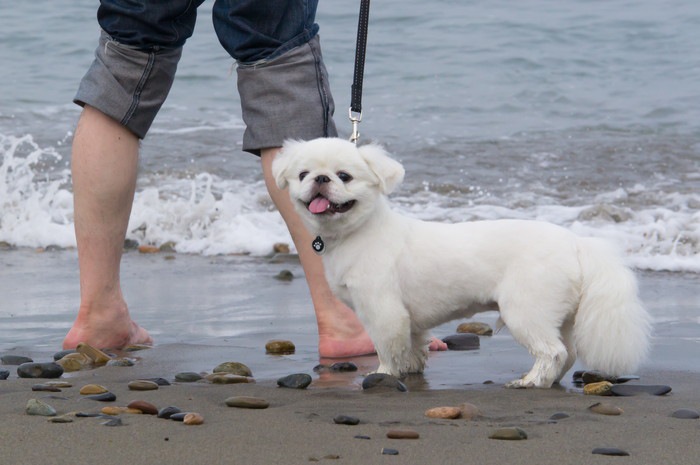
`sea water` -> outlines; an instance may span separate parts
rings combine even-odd
[[[620,245],[633,266],[645,270],[700,272],[700,5],[695,0],[590,1],[382,0],[371,7],[360,142],[381,142],[407,169],[406,181],[392,198],[397,209],[416,218],[448,222],[503,218],[544,219],[567,227],[581,234],[610,238]],[[267,255],[275,242],[290,242],[288,232],[266,193],[257,157],[241,152],[242,125],[234,64],[217,42],[211,23],[211,1],[201,6],[195,33],[186,45],[171,94],[142,144],[139,181],[127,237],[148,244],[174,243],[178,253]],[[80,108],[70,103],[82,75],[91,62],[99,31],[95,18],[97,2],[57,0],[50,2],[3,2],[0,7],[0,240],[16,248],[75,247],[69,149]],[[318,13],[323,51],[336,103],[336,122],[344,138],[351,128],[347,119],[359,2],[323,0]]]

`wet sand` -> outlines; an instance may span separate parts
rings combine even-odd
[[[613,463],[693,463],[700,454],[700,420],[683,420],[670,417],[677,408],[700,409],[699,302],[695,275],[664,273],[639,273],[643,300],[656,320],[652,358],[640,369],[638,384],[667,384],[674,389],[666,396],[614,397],[587,396],[566,377],[561,386],[548,390],[507,390],[502,385],[528,369],[533,361],[505,330],[491,337],[482,337],[479,351],[432,353],[425,375],[408,378],[409,393],[361,391],[362,376],[376,367],[376,356],[350,358],[360,369],[354,373],[317,374],[312,369],[319,363],[314,322],[298,262],[284,258],[263,260],[238,257],[145,256],[129,252],[124,259],[124,283],[135,317],[156,336],[155,348],[130,354],[138,359],[134,367],[103,367],[62,376],[74,386],[59,393],[31,392],[31,386],[41,381],[19,378],[11,365],[9,379],[0,381],[0,463],[106,464],[143,463],[238,463],[253,464],[326,462],[337,463]],[[60,341],[74,315],[70,309],[78,299],[74,251],[36,253],[24,250],[0,253],[2,292],[0,355],[21,354],[46,362],[60,347]],[[161,407],[172,405],[204,415],[204,425],[190,426],[145,415],[122,415],[123,426],[107,427],[102,418],[75,418],[72,423],[52,424],[43,417],[25,415],[24,409],[29,398],[41,399],[55,407],[59,415],[75,411],[96,412],[106,404],[84,399],[77,391],[88,382],[104,385],[118,397],[110,404],[123,406],[139,398]],[[240,361],[252,368],[256,384],[222,385],[173,382],[176,372],[209,372],[223,361]],[[458,405],[464,402],[475,404],[483,415],[475,420],[436,420],[423,416],[426,408]],[[227,407],[224,399],[236,395],[250,395],[267,399],[271,406],[264,410],[246,410]],[[309,373],[314,380],[307,390],[278,389],[275,379],[293,373]],[[297,346],[296,354],[286,356],[265,355],[264,342],[279,338],[292,340]],[[155,391],[129,391],[126,384],[133,379],[163,377],[172,383]],[[496,428],[517,425],[529,435],[526,441],[508,441],[488,439]],[[624,409],[622,416],[606,416],[590,412],[587,407],[603,400]],[[411,429],[421,434],[418,440],[387,439],[389,429]],[[616,447],[627,451],[631,457],[605,457],[591,454],[596,447]],[[332,418],[340,413],[360,418],[359,426],[335,425]],[[288,268],[298,277],[290,283],[274,280],[274,274]],[[458,321],[435,329],[440,338],[452,333]],[[496,315],[488,313],[475,320],[494,323]],[[381,455],[382,448],[397,449],[399,456]],[[566,413],[569,417],[551,422],[555,413]]]

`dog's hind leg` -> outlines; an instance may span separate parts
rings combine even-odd
[[[425,331],[411,332],[411,351],[409,359],[409,364],[408,373],[423,373],[426,364],[428,353],[428,348],[430,343],[431,337],[429,333]]]
[[[555,381],[555,382],[559,382],[574,364],[577,358],[577,353],[575,347],[575,342],[573,333],[574,323],[574,318],[568,318],[563,324],[561,328],[561,339],[567,351],[567,356],[566,361]]]
[[[532,308],[512,307],[501,305],[501,317],[516,341],[528,349],[531,355],[535,356],[535,362],[531,370],[521,378],[511,381],[505,385],[509,388],[527,388],[531,387],[548,388],[564,374],[562,372],[569,362],[569,353],[566,346],[562,341],[560,332],[561,322],[555,320],[556,312],[544,311],[532,311]]]

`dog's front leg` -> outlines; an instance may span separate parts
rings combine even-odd
[[[417,353],[422,355],[422,352],[413,350],[413,345],[409,312],[400,300],[392,296],[384,288],[376,292],[365,292],[353,299],[357,313],[374,344],[379,360],[378,373],[385,373],[399,377],[411,372],[422,371],[425,360],[414,360]]]

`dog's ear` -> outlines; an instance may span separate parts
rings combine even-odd
[[[293,140],[287,140],[284,143],[280,151],[276,154],[272,164],[272,175],[278,188],[282,190],[286,188],[288,184],[287,179],[290,175],[289,170],[291,167],[291,162],[293,159],[295,154],[302,142]]]
[[[386,151],[381,146],[374,144],[368,144],[358,148],[358,151],[372,171],[376,174],[380,181],[380,188],[384,194],[389,194],[402,182],[405,172],[403,166],[398,162],[390,157]]]

